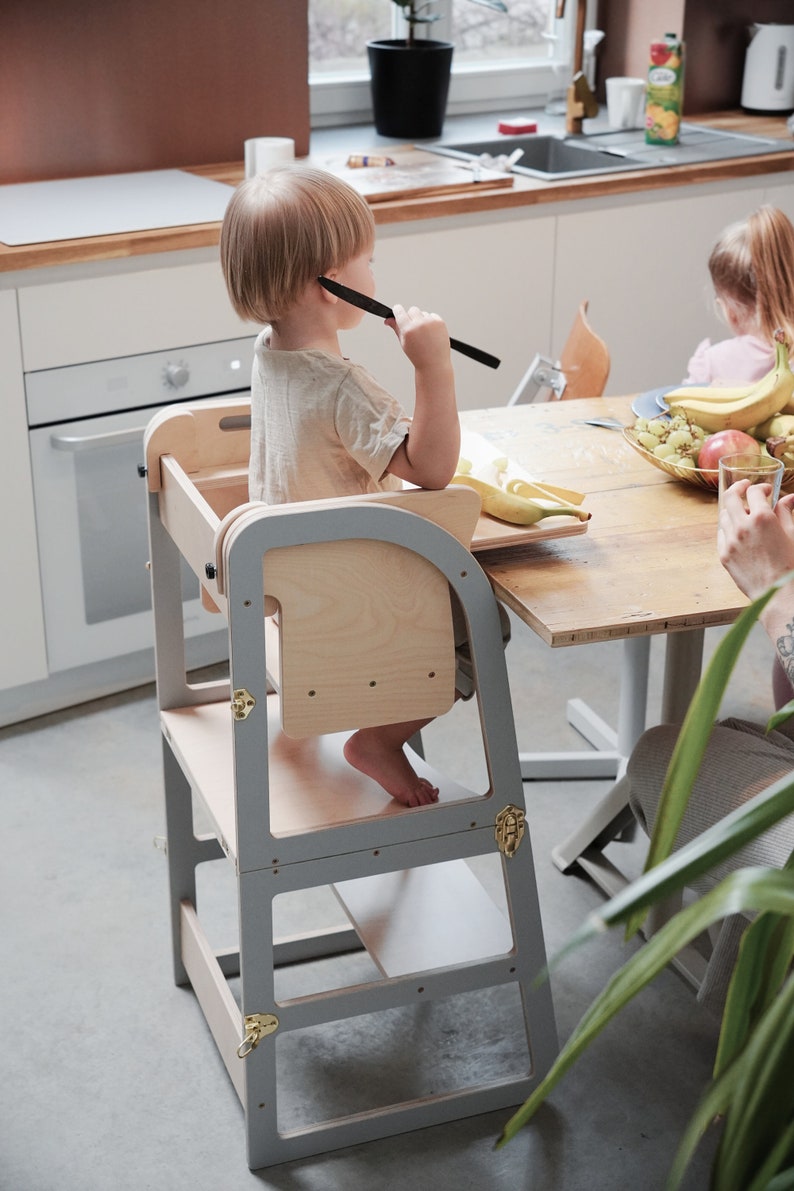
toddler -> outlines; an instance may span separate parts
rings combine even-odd
[[[364,312],[326,291],[316,280],[322,274],[372,297],[375,289],[372,267],[375,231],[371,209],[355,190],[328,172],[299,163],[274,168],[239,185],[228,205],[221,232],[221,261],[228,291],[235,310],[244,319],[266,325],[256,341],[252,380],[252,413],[249,497],[272,504],[399,489],[404,481],[423,488],[442,489],[451,481],[459,458],[460,434],[448,330],[439,315],[397,305],[386,325],[391,327],[415,371],[415,408],[413,418],[361,367],[342,356],[338,332],[358,326]],[[429,721],[412,722],[358,730],[344,745],[349,764],[378,781],[393,798],[410,807],[436,802],[439,791],[414,771],[402,746]]]
[[[783,212],[766,204],[726,229],[711,252],[708,264],[718,308],[734,337],[713,344],[707,337],[697,347],[688,365],[686,382],[713,385],[753,382],[763,377],[774,364],[773,334],[777,327],[782,328],[790,345],[794,346],[794,227]]]

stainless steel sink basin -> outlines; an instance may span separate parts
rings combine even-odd
[[[513,137],[502,136],[491,140],[445,145],[424,145],[427,151],[474,161],[482,154],[490,154],[493,158],[503,155],[508,156],[518,149],[522,149],[522,155],[512,169],[517,173],[550,179],[612,171],[617,168],[640,168],[642,163],[623,154],[616,156],[609,151],[604,152],[583,138],[533,134]]]
[[[682,122],[679,144],[674,146],[645,145],[644,130],[610,130],[577,136],[532,134],[512,137],[504,136],[478,141],[425,144],[421,147],[427,151],[473,162],[482,154],[509,156],[519,147],[524,153],[512,168],[517,173],[545,180],[551,180],[640,169],[658,168],[751,156],[794,148],[790,140],[767,138],[725,132]]]

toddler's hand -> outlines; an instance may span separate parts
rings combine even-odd
[[[444,321],[436,314],[425,312],[414,306],[406,309],[399,305],[393,305],[394,318],[385,321],[396,333],[403,351],[416,369],[436,368],[448,364],[450,357],[450,346],[449,335]]]

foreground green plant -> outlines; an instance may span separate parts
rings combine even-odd
[[[785,1191],[794,1185],[794,853],[783,869],[744,866],[734,870],[712,890],[669,920],[614,976],[586,1012],[542,1083],[507,1123],[496,1145],[505,1145],[533,1115],[585,1049],[626,1004],[706,928],[732,914],[756,914],[744,933],[725,1004],[712,1080],[685,1131],[669,1175],[668,1188],[677,1189],[699,1141],[709,1126],[719,1119],[722,1130],[712,1169],[711,1191]],[[550,965],[550,969],[583,943],[622,923],[629,938],[641,927],[648,907],[688,885],[794,811],[794,772],[752,798],[671,856],[673,843],[691,793],[730,674],[754,623],[777,589],[794,577],[790,574],[746,609],[721,641],[691,703],[669,765],[643,875],[589,917]],[[769,721],[773,728],[794,711],[792,703]]]

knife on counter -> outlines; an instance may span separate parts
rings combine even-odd
[[[359,292],[326,277],[321,276],[316,279],[327,291],[357,307],[367,312],[384,319],[393,318],[393,310],[384,304]],[[491,368],[498,368],[501,362],[499,358],[456,339],[450,337],[450,344],[453,349]]]

